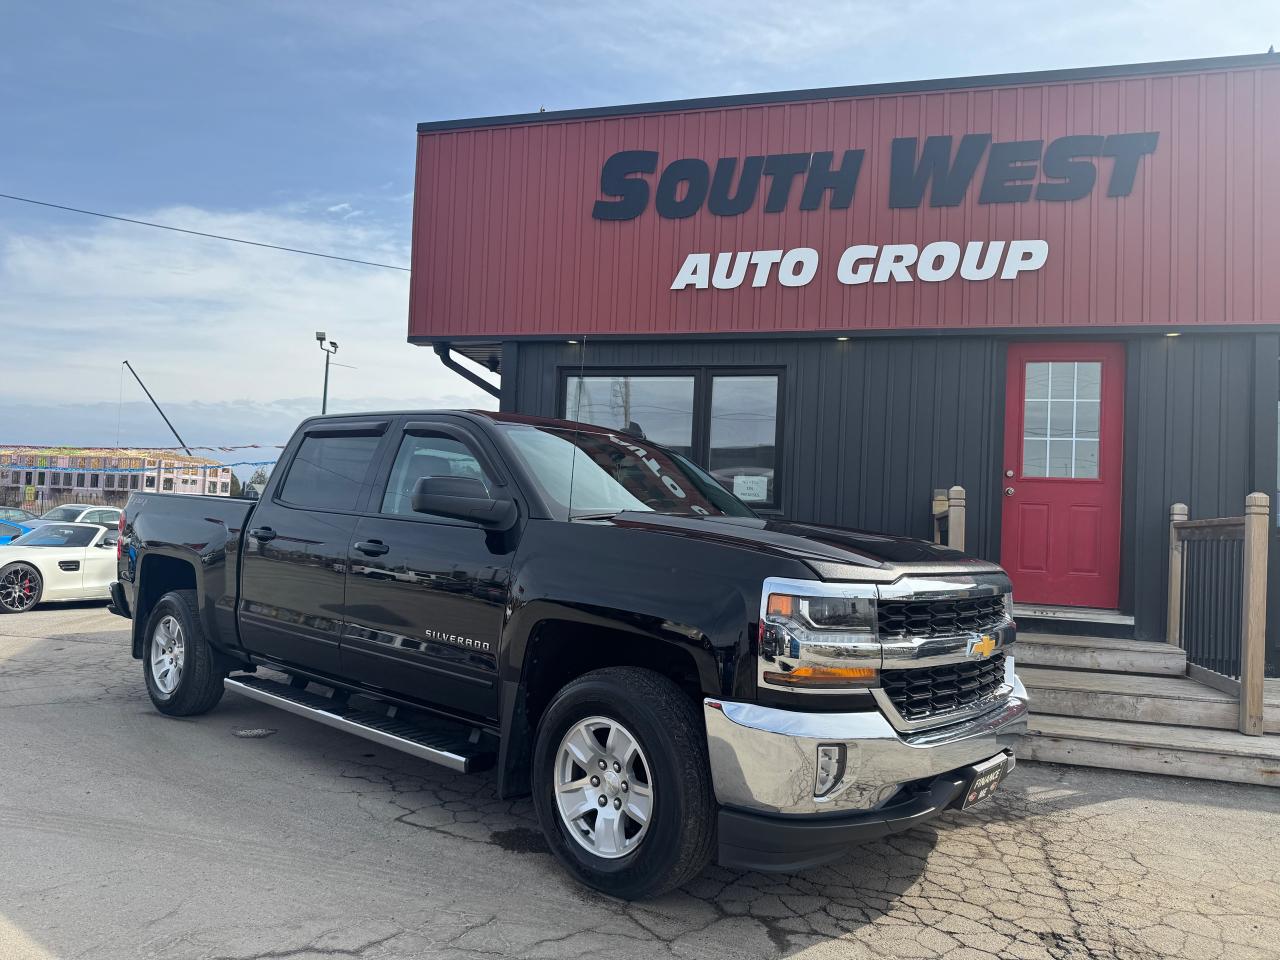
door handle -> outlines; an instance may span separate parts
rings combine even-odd
[[[1010,497],[1014,495],[1015,491],[1013,487],[1009,486],[1004,489],[1004,494],[1006,497]]]
[[[379,556],[387,554],[390,548],[379,540],[371,540],[369,541],[358,541],[353,545],[356,550],[369,556]]]
[[[249,531],[250,536],[261,542],[266,542],[275,539],[277,535],[275,531],[269,527],[262,527],[258,528],[254,528]]]

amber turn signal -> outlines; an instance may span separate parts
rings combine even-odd
[[[794,603],[794,599],[792,596],[783,594],[769,594],[768,601],[766,607],[767,614],[776,616],[789,618],[793,615]]]
[[[878,670],[870,667],[841,667],[801,666],[786,672],[766,672],[763,677],[767,683],[800,687],[862,687],[874,685],[878,678]]]

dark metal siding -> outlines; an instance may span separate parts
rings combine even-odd
[[[933,489],[959,484],[968,489],[970,552],[995,559],[999,551],[1000,465],[1003,412],[1004,351],[1000,341],[990,338],[889,338],[846,341],[704,341],[588,342],[586,367],[763,366],[784,367],[784,442],[781,475],[782,513],[789,518],[930,538],[932,534],[930,500]],[[559,414],[560,371],[578,367],[578,347],[560,343],[519,343],[517,366],[504,369],[504,384],[514,379],[502,401],[503,409],[550,416]]]
[[[1280,398],[1280,340],[1273,334],[1136,338],[1129,341],[1126,406],[1126,468],[1124,506],[1122,602],[1135,613],[1135,632],[1140,639],[1164,640],[1166,630],[1169,508],[1175,502],[1187,503],[1192,519],[1243,515],[1245,496],[1256,489],[1275,498],[1277,481],[1277,402]],[[1280,544],[1273,539],[1271,548],[1272,598],[1268,625],[1270,658],[1276,668],[1279,612],[1276,571],[1280,563]]]

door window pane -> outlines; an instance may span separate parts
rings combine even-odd
[[[1072,440],[1057,440],[1049,439],[1048,466],[1046,475],[1050,477],[1070,477],[1072,465]]]
[[[306,436],[289,470],[281,495],[282,499],[296,505],[325,509],[348,510],[355,508],[363,481],[380,440],[378,436],[340,436],[332,437]],[[172,481],[167,477],[164,482],[167,490]]]
[[[1026,368],[1026,399],[1047,399],[1049,395],[1049,363],[1027,363]]]
[[[1100,404],[1096,401],[1081,400],[1076,403],[1076,415],[1075,436],[1078,438],[1097,439],[1099,427],[1099,410]]]
[[[485,485],[486,492],[491,490],[489,482],[476,458],[463,443],[453,438],[434,436],[405,436],[392,469],[382,503],[381,512],[391,514],[417,516],[412,509],[412,493],[418,480],[424,477],[460,477],[478,480]]]
[[[693,456],[694,377],[690,375],[640,376],[570,376],[566,381],[565,418],[619,430],[628,430],[633,434],[669,447],[686,456]]]
[[[1049,401],[1029,400],[1025,402],[1024,413],[1024,436],[1028,438],[1047,438]]]
[[[771,376],[717,376],[712,378],[708,469],[719,482],[746,503],[754,505],[776,504],[775,485],[778,391],[778,377]]]
[[[1023,476],[1094,479],[1099,475],[1099,448],[1101,363],[1095,361],[1026,363],[1023,418]]]
[[[1024,440],[1023,451],[1023,476],[1030,477],[1046,477],[1048,441],[1029,437]]]
[[[1098,478],[1098,453],[1099,443],[1095,440],[1077,440],[1074,449],[1074,474],[1076,478],[1094,479]]]

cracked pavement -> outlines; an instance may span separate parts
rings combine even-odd
[[[990,802],[927,827],[859,848],[836,865],[789,877],[710,869],[684,889],[660,899],[629,905],[575,885],[547,854],[528,800],[497,800],[492,774],[463,776],[230,694],[206,717],[175,721],[153,712],[128,647],[128,625],[98,605],[80,604],[0,620],[0,958],[276,958],[687,957],[1119,960],[1276,958],[1280,948],[1280,790],[1023,763]]]

